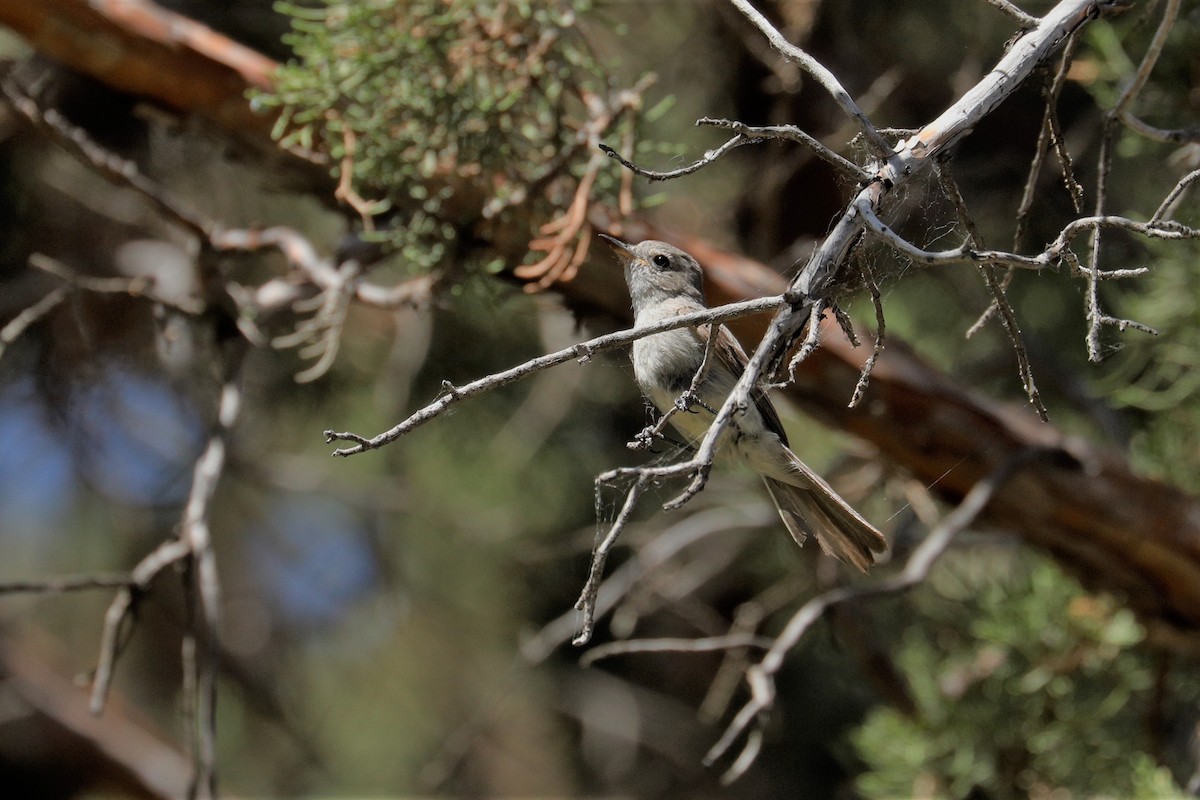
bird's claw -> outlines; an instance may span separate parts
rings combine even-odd
[[[681,394],[675,399],[674,404],[675,408],[680,412],[685,413],[697,413],[692,410],[692,405],[704,405],[696,393],[689,389]]]
[[[657,435],[653,426],[648,426],[636,434],[633,440],[627,443],[627,448],[633,450],[651,449]]]

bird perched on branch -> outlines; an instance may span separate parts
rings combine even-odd
[[[874,562],[874,555],[887,549],[884,537],[792,452],[776,409],[762,388],[755,386],[750,395],[751,404],[736,412],[719,440],[719,453],[731,452],[762,477],[782,519],[794,539],[801,544],[809,533],[815,536],[823,551],[865,572]],[[673,413],[670,421],[694,447],[699,445],[719,410],[745,370],[749,358],[725,325],[719,325],[707,365],[704,361],[711,327],[707,325],[677,329],[640,338],[631,347],[635,377],[644,395],[664,414]],[[664,242],[647,240],[633,246],[602,233],[623,264],[637,326],[646,326],[671,317],[705,310],[701,267],[690,254]],[[686,395],[700,369],[705,369],[692,397]]]

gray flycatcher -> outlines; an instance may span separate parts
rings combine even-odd
[[[874,562],[874,554],[886,550],[886,539],[791,451],[779,415],[764,390],[757,386],[751,393],[752,404],[734,417],[718,443],[718,453],[733,453],[755,472],[761,475],[786,527],[800,545],[809,533],[814,534],[823,551],[865,572]],[[702,291],[702,269],[688,253],[661,241],[647,240],[633,246],[601,233],[612,246],[624,266],[637,328],[669,318],[706,309]],[[678,398],[687,391],[703,362],[709,331],[709,325],[677,329],[637,339],[631,348],[635,377],[644,395],[663,413],[674,407]],[[718,330],[710,365],[697,391],[700,400],[687,410],[674,414],[671,421],[693,447],[699,444],[719,410],[743,373],[749,358],[724,324]]]

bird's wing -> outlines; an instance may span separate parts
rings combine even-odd
[[[718,330],[718,337],[714,346],[715,350],[714,356],[728,364],[738,379],[743,374],[749,359],[741,344],[725,325],[721,325]],[[777,435],[784,445],[788,445],[787,435],[777,411],[767,394],[757,383],[751,391],[750,397],[769,431]],[[705,324],[692,329],[701,341],[707,342],[711,325]]]

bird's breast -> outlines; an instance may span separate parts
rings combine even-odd
[[[689,330],[681,329],[653,335],[635,341],[632,348],[632,358],[636,380],[644,392],[658,403],[653,393],[665,390],[673,393],[672,399],[689,386],[703,359],[703,347]]]

